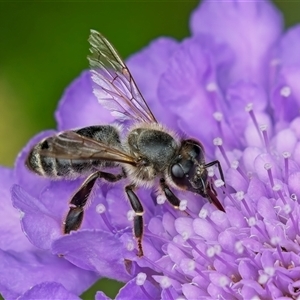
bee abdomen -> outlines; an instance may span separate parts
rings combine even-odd
[[[67,159],[61,159],[53,157],[49,157],[40,155],[40,150],[43,149],[43,143],[48,142],[45,140],[35,146],[32,150],[28,156],[26,163],[27,166],[30,170],[39,175],[52,178],[76,178],[91,172],[92,166],[98,165],[93,161],[73,160]]]
[[[45,150],[50,150],[56,139],[56,135],[43,140],[32,149],[27,158],[26,164],[29,169],[30,170],[39,175],[56,179],[63,178],[72,179],[89,174],[95,170],[107,167],[114,167],[118,165],[117,163],[103,160],[81,160],[80,158],[76,159],[64,159],[50,156],[40,155]],[[78,134],[86,137],[101,141],[110,146],[115,147],[121,147],[119,136],[119,134],[116,128],[110,125],[104,125],[100,126],[92,126],[73,131]]]

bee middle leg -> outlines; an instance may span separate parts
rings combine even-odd
[[[137,241],[138,248],[138,252],[137,256],[142,257],[143,255],[142,240],[144,228],[142,227],[144,226],[143,219],[144,210],[142,205],[139,199],[135,193],[133,191],[135,187],[133,185],[125,186],[125,190],[129,200],[132,208],[135,213],[135,214],[133,222],[133,227],[134,235]]]
[[[69,233],[73,230],[77,230],[81,225],[83,218],[84,212],[84,208],[88,201],[88,199],[94,186],[97,179],[102,178],[109,182],[115,182],[121,179],[126,175],[120,174],[117,175],[100,171],[98,171],[93,173],[86,179],[75,193],[71,199],[69,204],[70,208],[68,213],[64,222],[64,228],[63,230],[65,234]]]

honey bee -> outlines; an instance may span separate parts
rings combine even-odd
[[[96,181],[101,179],[111,183],[124,179],[128,180],[124,190],[135,215],[133,221],[133,230],[137,243],[137,256],[143,256],[142,240],[144,227],[143,220],[144,210],[142,204],[135,191],[141,186],[150,187],[159,186],[161,192],[173,207],[178,208],[180,204],[180,200],[172,190],[184,190],[196,193],[207,199],[220,210],[225,211],[212,186],[212,182],[208,175],[207,168],[217,164],[222,181],[225,181],[219,160],[205,163],[204,148],[200,142],[192,138],[186,139],[181,138],[158,122],[151,111],[139,90],[129,70],[116,51],[106,38],[95,30],[91,30],[89,40],[91,53],[88,57],[91,69],[91,75],[94,85],[93,91],[99,102],[112,113],[120,124],[126,124],[122,130],[120,125],[99,125],[61,132],[56,135],[44,139],[34,146],[27,157],[26,164],[29,169],[39,175],[54,179],[74,179],[85,176],[85,180],[71,198],[69,211],[64,222],[64,233],[67,234],[81,226],[84,214],[84,210]],[[114,168],[116,172],[111,173]]]

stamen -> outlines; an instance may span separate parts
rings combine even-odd
[[[206,218],[208,214],[208,210],[203,208],[200,210],[198,217],[199,215],[199,218],[205,219]]]
[[[207,256],[210,258],[214,257],[215,255],[215,248],[213,247],[209,247],[206,252]]]
[[[214,169],[212,167],[208,167],[210,168],[207,168],[207,172],[209,173],[207,173],[208,177],[213,177],[214,175]]]
[[[135,245],[133,241],[133,240],[128,239],[127,243],[126,244],[126,248],[128,251],[132,251],[135,250]]]
[[[268,153],[270,153],[270,145],[268,136],[267,131],[267,125],[262,125],[261,124],[260,129],[263,135],[265,146]]]
[[[213,112],[213,117],[214,117],[216,121],[221,122],[223,119],[223,114],[220,112],[215,112],[214,114]]]
[[[250,217],[248,220],[248,225],[251,227],[256,225],[256,221],[255,217]]]
[[[233,162],[232,160],[231,167],[232,169],[236,169],[245,180],[247,182],[248,182],[248,178],[247,177],[240,167],[239,166],[239,161],[235,160]]]
[[[236,200],[237,200],[242,203],[243,203],[244,206],[248,214],[249,217],[252,214],[250,209],[244,197],[245,195],[243,191],[238,191],[235,195]]]
[[[111,224],[106,214],[106,207],[101,203],[96,206],[96,212],[100,214],[102,218],[103,221],[109,230],[114,234],[117,232],[116,230]]]
[[[290,195],[291,200],[296,201],[297,201],[297,198],[296,193],[295,195],[294,193]]]
[[[225,196],[229,198],[234,206],[238,209],[240,209],[240,208],[237,204],[235,200],[229,192],[227,188],[223,187],[222,186],[221,190],[225,195]]]
[[[236,250],[238,254],[242,254],[244,251],[244,246],[242,242],[243,241],[237,241],[235,244],[235,250]]]
[[[157,204],[161,205],[165,203],[166,201],[166,197],[163,195],[158,195],[156,199],[157,203]]]
[[[188,270],[190,271],[194,271],[196,267],[196,264],[194,260],[190,259],[187,264]]]
[[[195,269],[198,274],[206,281],[209,281],[209,277],[208,274],[204,273],[202,270],[197,267],[195,268],[197,269]]]
[[[263,142],[261,134],[259,128],[258,123],[256,119],[255,115],[253,111],[253,103],[250,103],[246,105],[245,110],[247,112],[248,112],[254,124],[258,134],[261,140],[261,141],[263,145]]]
[[[172,278],[177,281],[181,284],[183,284],[185,283],[181,277],[177,276],[178,275],[174,273],[161,266],[155,262],[151,260],[146,256],[143,256],[143,259],[149,263],[150,265],[154,266],[154,269],[162,270],[160,271],[165,274],[170,278]]]
[[[207,91],[212,92],[217,91],[217,84],[215,82],[211,82],[206,85],[206,89]]]
[[[179,206],[179,210],[181,211],[185,211],[187,208],[188,201],[186,200],[181,200]]]
[[[287,265],[283,256],[282,250],[278,243],[277,242],[276,247],[277,251],[283,266],[287,266]]]
[[[223,119],[223,114],[220,112],[217,112],[213,113],[214,120],[215,119],[217,122],[218,132],[219,132],[221,137],[225,136],[223,134],[222,125],[221,127],[221,122]]]
[[[147,278],[147,275],[145,273],[141,272],[137,274],[136,280],[136,284],[140,286],[144,284]]]
[[[279,184],[275,184],[272,189],[273,189],[273,191],[277,192],[277,193],[281,199],[284,204],[285,204],[286,206],[287,202],[284,196],[283,195],[282,190],[282,186]]]
[[[228,166],[229,167],[230,167],[230,163],[228,158],[222,145],[223,145],[223,143],[222,139],[218,137],[219,138],[215,138],[213,141],[214,145],[218,147],[220,151]]]
[[[270,277],[266,274],[261,274],[258,279],[258,283],[262,285],[262,284],[266,284],[269,278]]]
[[[160,282],[160,286],[164,289],[166,289],[170,287],[171,286],[171,282],[169,278],[167,276],[163,276],[163,277]]]
[[[214,185],[218,188],[219,188],[225,185],[224,181],[220,179],[216,179],[215,181],[214,179]]]
[[[135,213],[133,210],[129,210],[127,213],[127,217],[128,221],[133,221],[136,214]]]
[[[285,174],[284,178],[284,182],[287,182],[288,181],[289,171],[289,158],[291,155],[291,153],[287,151],[286,151],[282,153],[282,155],[284,158],[284,174]]]
[[[197,247],[197,246],[192,240],[188,240],[187,243],[190,244],[190,245],[193,249],[194,250],[198,253],[196,254],[199,254],[199,256],[206,260],[208,263],[212,263],[211,262],[208,257],[209,256],[207,256],[200,251]]]
[[[228,277],[223,275],[223,276],[220,277],[219,283],[220,287],[224,288],[229,285],[230,281]]]
[[[282,87],[280,91],[280,95],[286,98],[290,96],[291,94],[291,88],[289,86],[285,86],[283,87]]]
[[[271,187],[275,186],[274,185],[274,181],[271,169],[272,167],[273,166],[269,163],[266,163],[264,166],[265,169],[267,170],[270,183]]]
[[[147,278],[147,275],[145,273],[141,272],[139,273],[138,274],[136,278],[136,283],[139,287],[140,286],[141,291],[142,291],[148,300],[152,299],[151,295],[147,292],[144,286],[144,284]]]

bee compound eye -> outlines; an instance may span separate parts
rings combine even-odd
[[[183,169],[181,165],[179,164],[174,164],[171,169],[171,175],[176,178],[183,178],[185,174]]]

